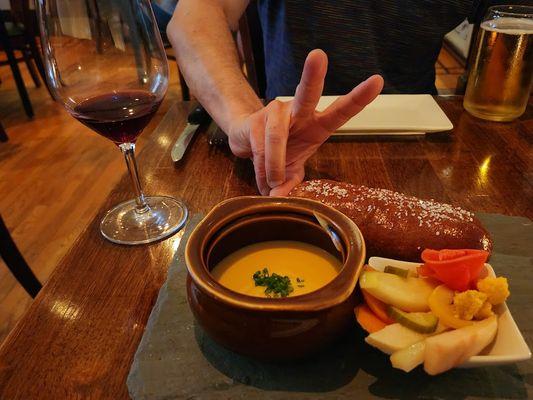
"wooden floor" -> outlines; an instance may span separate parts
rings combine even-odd
[[[45,282],[57,263],[95,213],[111,189],[125,170],[125,165],[117,148],[79,123],[75,129],[65,129],[63,122],[71,118],[60,105],[53,102],[45,88],[34,88],[27,72],[21,64],[36,116],[33,120],[28,120],[22,108],[9,67],[0,67],[0,118],[10,138],[7,143],[0,143],[0,212],[24,256],[41,281]],[[31,299],[17,283],[0,259],[0,344],[30,304]],[[458,64],[448,53],[439,56],[437,86],[440,90],[449,91],[455,87]],[[175,63],[171,61],[171,84],[165,101],[172,101],[181,98]],[[142,134],[139,140],[139,148],[143,145]]]

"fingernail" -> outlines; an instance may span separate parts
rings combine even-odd
[[[281,180],[278,181],[271,181],[269,184],[269,185],[271,188],[275,188],[275,187],[279,186],[285,182]]]
[[[259,188],[259,191],[262,196],[268,196],[270,191],[271,190],[267,187],[261,187],[263,188]]]

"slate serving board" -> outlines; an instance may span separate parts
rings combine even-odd
[[[169,268],[167,280],[161,289],[134,359],[127,382],[130,395],[134,400],[147,399],[323,399],[474,399],[479,398],[502,399],[524,399],[533,397],[533,360],[504,366],[472,369],[456,369],[435,377],[427,376],[420,367],[409,374],[393,369],[387,356],[365,344],[362,331],[355,328],[330,348],[310,360],[286,365],[264,363],[235,354],[214,343],[195,322],[187,303],[185,286],[186,270],[183,255],[184,246],[191,231],[201,218],[197,214],[189,222],[174,260]],[[508,305],[529,347],[533,348],[533,225],[528,219],[494,214],[477,214],[494,237],[495,248],[490,262],[498,274],[509,277],[512,292]]]

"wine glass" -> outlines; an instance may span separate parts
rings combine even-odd
[[[167,237],[181,229],[187,218],[187,209],[181,201],[165,196],[145,196],[139,179],[134,152],[137,138],[159,108],[168,87],[168,66],[166,56],[152,11],[149,0],[36,0],[48,83],[54,98],[64,106],[72,116],[99,134],[113,141],[123,153],[135,192],[135,199],[119,204],[107,212],[100,225],[102,236],[113,242],[123,244],[134,244],[149,243]]]

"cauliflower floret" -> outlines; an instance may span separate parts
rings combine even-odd
[[[474,318],[478,320],[482,320],[490,317],[494,314],[492,310],[492,305],[490,302],[486,301],[485,302],[482,306],[477,312],[474,316]]]
[[[476,290],[466,290],[468,291],[460,292],[455,294],[453,300],[455,315],[458,318],[465,320],[472,320],[475,314],[480,310],[487,299],[487,294],[480,292]]]
[[[507,298],[510,294],[507,279],[503,277],[487,277],[482,279],[477,282],[477,286],[478,290],[486,294],[487,294],[487,300],[493,305],[497,305],[503,303]]]

